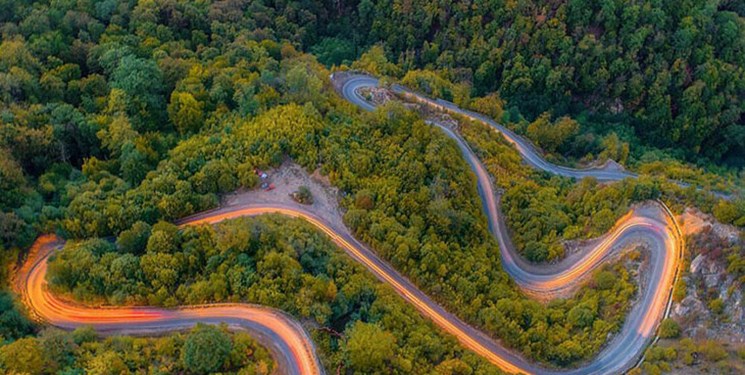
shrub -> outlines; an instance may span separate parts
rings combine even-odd
[[[669,318],[662,321],[660,325],[659,332],[659,336],[662,338],[679,338],[681,331],[679,324],[675,321]]]
[[[230,353],[232,348],[232,344],[228,335],[215,326],[198,324],[187,338],[184,344],[184,348],[182,354],[182,359],[184,366],[193,372],[199,374],[209,373],[219,370],[222,366]]]

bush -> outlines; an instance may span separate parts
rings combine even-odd
[[[230,338],[227,334],[215,326],[198,324],[187,337],[182,354],[182,360],[185,367],[195,373],[202,374],[213,372],[219,370],[223,365],[231,351],[232,345]]]
[[[687,293],[687,285],[686,281],[682,278],[681,277],[675,285],[674,284],[673,294],[673,298],[674,302],[681,302],[685,297]]]
[[[351,329],[349,333],[349,338],[347,342],[347,358],[352,369],[358,371],[364,372],[382,370],[385,366],[386,362],[392,359],[394,355],[394,348],[396,347],[395,338],[391,333],[383,330],[378,326],[374,324],[365,323],[358,321]]]
[[[144,222],[138,221],[129,229],[125,230],[119,234],[116,243],[120,251],[135,254],[141,254],[145,251],[151,232],[151,226]]]
[[[708,306],[711,312],[718,315],[722,314],[724,310],[724,302],[719,298],[718,298],[711,300],[708,304]]]
[[[3,339],[10,340],[17,339],[31,333],[33,329],[31,322],[27,319],[15,308],[12,296],[5,292],[0,291],[0,345]]]
[[[595,277],[595,282],[597,287],[602,290],[608,290],[612,288],[616,281],[616,276],[613,272],[605,270],[598,273]]]
[[[717,342],[712,340],[704,341],[700,346],[700,350],[706,360],[710,362],[716,362],[725,359],[727,356],[727,351],[723,348],[721,344]]]
[[[675,321],[669,318],[662,321],[660,325],[659,332],[659,336],[664,339],[671,338],[679,338],[681,331],[679,324]]]
[[[313,197],[311,192],[307,186],[300,186],[298,190],[290,194],[293,199],[299,203],[308,205],[313,204]]]
[[[44,360],[41,349],[34,338],[23,338],[0,348],[0,364],[11,373],[41,374],[45,366]]]

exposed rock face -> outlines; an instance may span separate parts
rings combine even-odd
[[[698,254],[691,263],[689,270],[690,274],[703,279],[706,290],[720,287],[727,283],[720,283],[729,276],[725,273],[726,269],[726,265],[722,262],[717,261],[717,259],[713,259],[707,254]]]
[[[394,95],[386,88],[372,87],[366,87],[358,91],[364,98],[377,106],[384,104],[394,99]]]
[[[692,296],[687,296],[684,300],[679,303],[676,303],[674,309],[674,315],[683,316],[688,316],[704,312],[706,308],[701,301],[696,298]]]
[[[735,276],[727,272],[727,257],[737,253],[743,245],[740,232],[734,227],[718,223],[711,217],[693,209],[688,209],[681,217],[684,233],[687,237],[687,251],[690,263],[683,277],[687,287],[686,297],[679,303],[674,303],[671,316],[681,324],[686,336],[697,338],[715,339],[728,342],[745,343],[745,310],[743,306],[743,285]]]

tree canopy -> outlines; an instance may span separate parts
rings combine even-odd
[[[636,289],[625,267],[610,265],[574,298],[543,305],[524,297],[501,270],[496,242],[489,235],[472,176],[456,145],[401,105],[392,104],[363,115],[334,93],[326,66],[339,64],[400,80],[415,90],[483,112],[531,138],[554,160],[578,163],[610,158],[636,169],[646,177],[609,186],[590,180],[576,183],[531,172],[496,134],[473,125],[460,129],[504,190],[504,209],[518,249],[533,261],[549,261],[563,257],[562,240],[588,238],[604,232],[632,202],[661,197],[673,206],[694,205],[728,223],[745,226],[745,202],[721,200],[665,182],[663,176],[717,188],[731,188],[738,174],[707,162],[742,165],[745,146],[743,115],[745,9],[738,2],[622,1],[369,1],[334,2],[194,1],[154,0],[133,2],[0,1],[0,252],[3,271],[39,233],[56,232],[71,240],[50,266],[50,287],[82,301],[166,306],[223,301],[253,302],[274,306],[327,329],[312,332],[327,367],[386,372],[488,373],[495,370],[428,324],[387,288],[333,249],[327,240],[302,223],[272,217],[180,230],[167,223],[218,205],[222,194],[259,184],[254,169],[277,166],[288,157],[309,170],[318,169],[340,192],[345,224],[384,259],[448,309],[531,358],[562,367],[590,358],[619,327]],[[205,340],[176,335],[152,341],[128,338],[95,341],[88,332],[23,338],[34,330],[0,291],[0,361],[5,371],[144,371],[158,354],[157,372],[255,371],[271,373],[272,363],[239,354],[261,350],[248,339],[208,327]],[[361,342],[376,339],[375,362],[361,355]],[[217,353],[205,361],[192,361],[206,341]],[[23,360],[41,356],[45,367],[28,368]],[[727,265],[741,278],[741,263],[735,255]],[[694,160],[706,168],[694,168],[679,160]]]

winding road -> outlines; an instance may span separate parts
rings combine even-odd
[[[103,334],[143,334],[150,335],[185,330],[199,323],[215,324],[226,323],[231,329],[247,331],[263,345],[269,349],[281,373],[297,375],[324,373],[316,354],[312,341],[301,325],[291,317],[279,310],[248,304],[214,304],[207,306],[195,306],[176,309],[169,309],[150,307],[98,307],[84,306],[57,298],[46,287],[47,260],[56,250],[64,245],[64,241],[53,235],[45,235],[36,240],[29,253],[27,260],[17,274],[14,286],[29,310],[40,320],[63,329],[72,329],[82,326],[90,326]]]
[[[498,240],[505,269],[523,289],[530,293],[556,295],[568,293],[585,277],[611,257],[634,244],[642,242],[647,244],[651,254],[647,286],[621,330],[596,358],[582,367],[565,371],[550,370],[534,364],[448,312],[350,234],[347,228],[318,216],[299,205],[279,204],[246,205],[209,211],[181,220],[180,225],[211,224],[236,217],[269,214],[281,214],[306,220],[328,236],[336,244],[445,331],[457,338],[463,345],[507,372],[589,374],[619,373],[634,365],[651,339],[668,306],[682,244],[674,218],[664,207],[650,205],[634,210],[622,218],[612,230],[578,260],[566,260],[548,270],[526,263],[515,253],[499,209],[499,199],[485,169],[464,141],[450,129],[440,126],[459,146],[478,179],[478,186],[491,231]],[[226,322],[233,328],[250,331],[272,351],[282,370],[292,374],[315,374],[324,372],[309,336],[298,322],[277,310],[246,304],[218,304],[170,309],[147,307],[129,307],[123,308],[82,306],[56,298],[46,287],[47,259],[63,242],[54,236],[42,236],[35,244],[27,260],[16,275],[16,286],[24,301],[37,317],[53,325],[68,329],[87,324],[105,333],[155,333],[186,329],[199,322],[213,323]],[[626,172],[603,169],[579,170],[557,167],[547,162],[528,144],[518,138],[513,142],[530,165],[556,173],[572,173],[571,177],[595,176],[602,180],[615,180],[629,176]],[[373,77],[357,76],[344,81],[341,91],[345,98],[365,109],[375,109],[359,95],[359,88],[378,84]],[[503,133],[509,139],[511,133]]]
[[[529,294],[542,299],[569,294],[596,269],[606,261],[620,252],[632,248],[633,244],[644,243],[650,251],[649,267],[646,287],[641,294],[640,302],[634,306],[621,330],[597,357],[583,367],[565,372],[573,374],[598,374],[623,372],[635,364],[654,335],[658,324],[667,313],[671,302],[671,295],[682,252],[682,237],[674,217],[666,207],[660,203],[644,206],[631,211],[617,222],[614,228],[594,246],[579,257],[566,258],[560,262],[549,266],[531,264],[518,255],[512,242],[500,208],[500,196],[496,192],[486,168],[461,136],[448,127],[436,122],[429,121],[456,142],[477,178],[478,189],[491,232],[498,241],[503,267],[519,286]],[[576,169],[559,166],[547,162],[531,143],[508,129],[483,115],[459,108],[451,103],[424,97],[398,85],[392,85],[392,91],[410,100],[487,124],[500,133],[516,148],[526,163],[537,169],[562,176],[574,178],[594,177],[600,181],[617,181],[627,178],[637,178],[636,174],[606,164],[599,168]],[[378,79],[364,75],[342,75],[331,78],[340,80],[341,93],[349,101],[366,110],[375,110],[374,106],[361,95],[360,89],[378,87]],[[534,373],[549,373],[553,372],[519,360],[511,363],[522,371]]]

